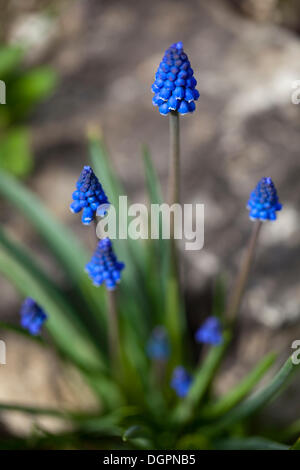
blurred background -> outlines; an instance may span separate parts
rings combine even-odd
[[[233,385],[269,350],[279,351],[279,363],[290,354],[292,341],[300,338],[300,176],[299,145],[300,105],[292,104],[293,83],[300,78],[300,0],[169,0],[149,2],[145,0],[22,0],[0,0],[0,79],[7,83],[7,105],[0,105],[0,165],[25,181],[41,198],[56,216],[70,226],[93,250],[93,231],[80,226],[68,209],[73,188],[82,167],[87,161],[86,133],[90,126],[97,126],[104,135],[115,167],[133,201],[146,202],[140,145],[148,144],[164,188],[167,176],[168,122],[152,105],[150,87],[164,51],[171,43],[181,40],[193,66],[201,95],[195,114],[182,119],[182,182],[184,202],[205,203],[205,245],[201,252],[184,252],[184,279],[191,332],[210,311],[212,286],[216,277],[222,273],[229,287],[248,237],[251,225],[245,207],[249,193],[262,176],[272,176],[284,207],[277,222],[264,227],[255,267],[241,314],[237,336],[219,379],[218,388],[223,392]],[[7,366],[0,366],[0,400],[47,406],[60,405],[87,408],[93,406],[93,399],[72,370],[63,370],[55,356],[11,333],[0,331],[0,338],[7,342]],[[0,218],[11,234],[31,247],[50,272],[58,279],[62,275],[20,214],[0,199]],[[265,411],[262,419],[279,426],[300,415],[299,392],[300,378],[285,394]],[[0,277],[0,319],[17,323],[21,299],[7,281]],[[16,414],[2,412],[0,418],[3,430],[26,434],[41,422],[50,427],[54,425],[49,418],[30,419]]]

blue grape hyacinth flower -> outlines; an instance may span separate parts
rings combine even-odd
[[[149,340],[147,344],[147,354],[151,359],[156,360],[167,360],[170,354],[170,346],[166,329],[162,326],[156,326],[153,330]]]
[[[71,212],[76,213],[82,211],[82,222],[84,225],[88,225],[94,220],[96,213],[102,216],[105,215],[107,207],[109,203],[108,199],[98,179],[90,166],[84,166],[84,167],[76,184],[76,190],[73,192],[72,197],[73,201],[70,206]],[[106,207],[101,208],[102,205],[106,205]]]
[[[39,334],[44,323],[47,319],[47,315],[44,311],[35,301],[35,300],[29,297],[30,298],[26,298],[21,307],[20,313],[21,317],[21,325],[23,328],[28,330],[31,334],[35,336]]]
[[[171,387],[176,393],[178,397],[182,398],[186,396],[189,390],[193,380],[192,377],[186,370],[183,366],[179,366],[174,369],[171,381]]]
[[[269,220],[273,221],[277,219],[276,212],[281,210],[282,206],[279,201],[276,189],[274,183],[270,177],[263,177],[258,183],[256,187],[252,192],[249,199],[247,206],[248,210],[250,211],[249,216],[252,221],[257,219],[262,221]]]
[[[207,318],[201,327],[196,331],[195,338],[197,342],[202,343],[214,345],[217,345],[223,342],[222,330],[221,326],[220,321],[216,316],[212,316]]]
[[[182,115],[190,113],[195,110],[195,101],[197,101],[200,95],[196,88],[197,82],[193,75],[193,71],[187,56],[184,52],[182,42],[178,42],[173,44],[167,49],[155,75],[155,80],[151,88],[154,95],[152,102],[154,106],[158,106],[159,111],[162,115],[166,115],[170,112],[175,111]]]
[[[113,249],[111,240],[109,238],[105,238],[99,241],[96,249],[90,261],[86,266],[86,270],[90,278],[96,286],[101,286],[99,285],[105,284],[108,290],[114,290],[121,277],[121,271],[124,269],[125,265],[124,263],[118,261],[114,252]]]

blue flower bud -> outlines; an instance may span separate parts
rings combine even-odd
[[[114,252],[113,251],[112,243],[109,238],[105,238],[100,240],[90,262],[86,266],[86,270],[90,278],[96,286],[100,286],[104,283],[109,291],[115,289],[116,285],[120,280],[121,276],[121,272],[125,267],[124,263],[118,261]]]
[[[161,114],[166,115],[172,111],[177,111],[181,114],[192,113],[195,109],[195,103],[199,98],[200,94],[195,88],[197,82],[193,76],[193,70],[190,66],[187,55],[183,51],[183,46],[182,42],[178,42],[168,47],[155,75],[155,80],[151,88],[155,95],[152,101],[153,105],[158,107]],[[180,102],[176,105],[174,99]],[[166,103],[161,103],[162,99]]]
[[[187,372],[183,366],[179,366],[174,369],[171,381],[171,387],[176,393],[178,397],[182,398],[186,396],[189,390],[193,380],[191,375]]]
[[[147,353],[150,358],[156,360],[165,360],[169,357],[170,351],[170,347],[167,333],[166,329],[162,326],[155,327],[147,344]]]
[[[221,325],[219,320],[216,316],[212,316],[207,318],[203,324],[197,331],[195,335],[196,342],[217,345],[223,341]]]
[[[70,210],[74,213],[77,213],[83,210],[82,217],[82,223],[86,225],[90,224],[94,219],[99,206],[106,204],[107,206],[109,203],[108,199],[101,185],[90,166],[84,166],[76,185],[77,190],[73,192],[72,197],[73,201],[70,206]],[[103,214],[105,214],[105,210]]]
[[[258,183],[256,187],[252,192],[249,199],[247,206],[248,210],[250,211],[249,216],[252,221],[257,219],[262,221],[269,220],[275,221],[277,217],[276,212],[281,210],[282,206],[279,201],[276,189],[274,183],[270,177],[263,177]]]
[[[180,106],[179,104],[178,112],[181,114],[187,114],[189,111],[189,105],[186,101],[182,100],[184,101],[180,101]]]
[[[21,307],[20,313],[21,317],[21,326],[29,331],[31,335],[35,336],[39,334],[41,330],[43,323],[47,320],[47,316],[43,309],[30,297],[26,298]]]

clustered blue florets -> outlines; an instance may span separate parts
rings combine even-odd
[[[197,331],[195,335],[196,342],[216,345],[220,344],[223,341],[221,324],[218,318],[213,316],[207,318],[203,324]]]
[[[86,225],[90,224],[95,217],[96,212],[100,215],[105,215],[107,207],[109,203],[108,199],[98,179],[90,166],[84,166],[84,167],[76,184],[76,191],[72,195],[73,201],[70,206],[70,210],[74,213],[77,213],[83,210],[82,217],[82,223]],[[101,208],[102,205],[106,205],[106,207]]]
[[[94,285],[99,286],[104,283],[108,290],[113,290],[116,286],[116,285],[120,280],[121,276],[121,272],[125,266],[124,263],[118,261],[114,252],[113,253],[112,241],[108,238],[104,238],[98,242],[97,248],[92,257],[90,262],[86,266],[86,270],[94,284]]]
[[[250,211],[249,215],[252,220],[258,219],[263,221],[266,220],[277,220],[276,211],[280,211],[282,209],[282,205],[280,204],[275,186],[271,178],[269,177],[263,177],[258,183],[256,187],[251,194],[248,203],[247,207]]]
[[[39,334],[43,324],[47,320],[47,316],[43,309],[30,297],[25,299],[24,303],[23,303],[20,311],[21,319],[21,326],[29,331],[33,335],[37,335]]]
[[[195,101],[197,101],[200,95],[196,88],[197,82],[193,75],[193,70],[190,65],[187,55],[183,52],[183,46],[182,42],[177,42],[169,47],[166,51],[164,56],[158,68],[152,88],[153,93],[155,94],[152,101],[154,106],[158,106],[159,110],[162,115],[166,115],[172,111],[177,111],[181,114],[192,113],[195,109]]]
[[[178,397],[182,398],[186,396],[189,390],[193,380],[191,375],[187,372],[183,366],[179,366],[174,369],[171,382],[171,386],[176,393]]]
[[[158,326],[154,328],[147,344],[147,353],[150,358],[156,360],[165,360],[169,357],[170,351],[170,347],[167,333],[166,329],[162,326]]]

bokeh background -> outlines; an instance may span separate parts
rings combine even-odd
[[[300,177],[299,146],[300,106],[291,103],[292,83],[300,78],[300,4],[298,0],[172,0],[156,1],[138,0],[68,0],[58,1],[36,0],[0,0],[0,45],[21,45],[25,51],[21,67],[24,73],[41,66],[49,71],[39,100],[26,112],[16,116],[16,126],[26,126],[29,137],[26,159],[26,168],[17,172],[40,197],[57,217],[68,225],[93,248],[93,233],[81,226],[68,210],[72,191],[80,170],[87,160],[86,133],[91,126],[97,126],[104,136],[114,165],[133,201],[146,202],[140,145],[148,144],[164,188],[167,176],[168,122],[152,105],[150,88],[156,68],[166,48],[175,41],[182,40],[193,66],[201,95],[195,114],[182,119],[182,182],[184,202],[205,203],[205,247],[199,252],[185,252],[183,265],[185,287],[191,331],[197,327],[200,319],[209,313],[213,281],[221,272],[229,286],[247,240],[251,226],[245,208],[249,192],[261,176],[271,176],[277,186],[284,208],[277,222],[264,227],[255,266],[240,317],[237,336],[219,379],[218,390],[224,391],[237,382],[267,351],[278,350],[280,362],[290,354],[292,341],[300,338]],[[88,408],[93,407],[93,399],[73,371],[63,369],[55,356],[11,333],[0,331],[0,337],[7,342],[7,366],[0,366],[0,400],[47,406],[53,405]],[[15,212],[4,201],[0,201],[0,218],[10,233],[30,246],[52,274],[59,279],[61,274],[21,215]],[[300,416],[300,379],[278,401],[268,407],[262,419],[278,426]],[[18,414],[1,412],[0,420],[3,432],[30,433],[34,426],[57,426],[48,418],[31,419]],[[0,278],[0,319],[11,322],[18,321],[18,311],[22,300],[8,282]],[[8,130],[0,126],[0,165],[7,167],[12,156],[18,161],[19,150],[6,156],[1,150]]]

